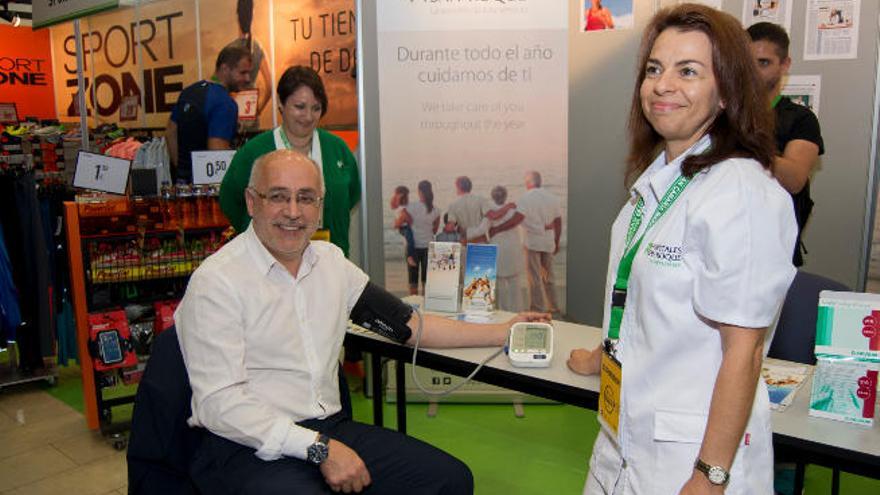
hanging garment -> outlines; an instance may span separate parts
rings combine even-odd
[[[19,351],[19,365],[23,372],[43,367],[43,358],[45,354],[41,341],[49,338],[49,345],[45,348],[51,348],[53,330],[49,287],[48,252],[44,238],[34,171],[0,174],[0,222],[4,227],[6,244],[12,269],[13,280],[18,291],[22,322],[17,331],[16,340]]]
[[[18,300],[18,294],[12,278],[12,269],[3,234],[2,222],[0,222],[0,349],[5,349],[7,346],[7,342],[15,339],[15,329],[21,324],[21,317]]]

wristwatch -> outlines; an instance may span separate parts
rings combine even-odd
[[[697,458],[694,467],[701,472],[705,474],[711,484],[723,486],[728,483],[730,476],[729,472],[722,467],[718,466],[712,466],[702,461],[701,459]]]
[[[317,440],[307,448],[307,460],[316,465],[322,464],[327,458],[329,454],[329,437],[324,434],[320,434]]]

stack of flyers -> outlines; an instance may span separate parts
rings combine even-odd
[[[762,368],[762,375],[768,390],[770,401],[771,409],[776,410],[781,412],[791,404],[796,393],[810,374],[810,367],[802,365],[765,361]]]
[[[496,269],[498,253],[498,246],[490,244],[468,244],[466,251],[466,264],[462,294],[462,304],[464,312],[475,313],[490,313],[496,309]]]
[[[430,311],[449,312],[458,312],[460,302],[461,244],[457,242],[430,242],[428,250],[428,263],[425,286],[425,309]]]

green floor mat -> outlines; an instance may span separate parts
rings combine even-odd
[[[407,428],[410,435],[437,446],[466,462],[474,473],[477,495],[581,494],[587,472],[587,465],[593,441],[598,432],[595,412],[567,405],[524,404],[525,418],[515,417],[512,405],[440,404],[436,417],[428,417],[426,404],[408,404],[407,409]],[[80,370],[77,365],[59,368],[59,379],[56,386],[42,385],[48,393],[78,410],[83,411]],[[847,495],[874,495],[880,493],[880,481],[842,473],[840,493]],[[831,470],[816,466],[807,466],[805,495],[824,495],[831,492]],[[372,423],[372,401],[357,390],[351,393],[355,420]],[[396,410],[394,404],[387,404],[383,409],[386,427],[396,428]],[[113,421],[120,421],[130,417],[131,409],[129,405],[113,408]],[[349,378],[349,384],[357,384],[357,378]],[[132,393],[130,388],[116,393]]]

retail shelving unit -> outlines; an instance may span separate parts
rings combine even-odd
[[[168,229],[163,222],[158,199],[139,216],[136,205],[138,200],[119,199],[113,201],[88,203],[65,202],[64,208],[74,314],[76,322],[78,351],[80,356],[86,422],[89,429],[99,429],[119,450],[126,447],[125,433],[130,427],[130,421],[113,421],[113,407],[133,403],[134,394],[131,388],[139,381],[149,350],[152,334],[146,332],[132,339],[138,358],[137,366],[100,371],[95,368],[90,345],[90,330],[89,315],[122,308],[133,303],[142,307],[158,302],[178,299],[183,295],[189,276],[201,261],[222,245],[228,225],[224,218],[209,214],[200,221],[180,222]],[[148,314],[140,320],[150,319]]]

